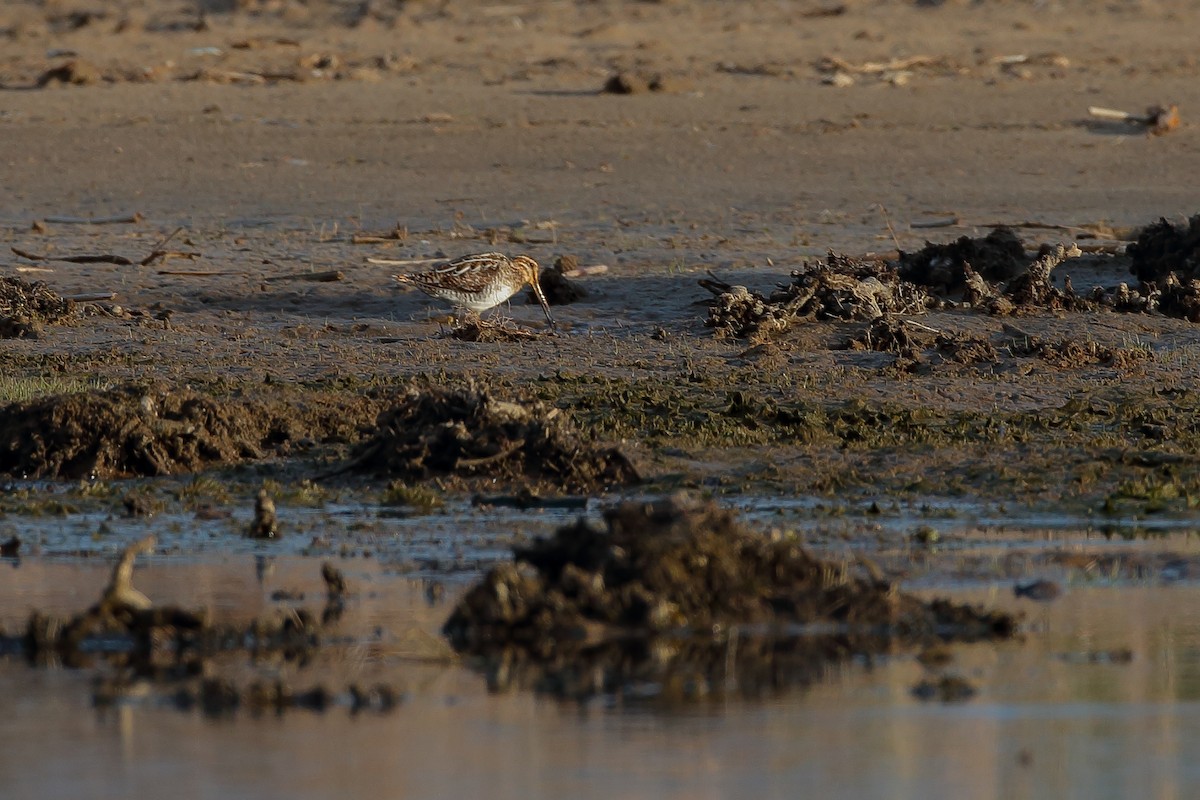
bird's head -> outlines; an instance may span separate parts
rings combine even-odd
[[[512,261],[513,265],[517,267],[525,281],[531,286],[537,299],[543,310],[549,324],[553,328],[555,324],[550,312],[548,303],[540,285],[540,268],[535,260],[527,256],[517,256]]]

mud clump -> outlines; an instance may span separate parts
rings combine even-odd
[[[966,281],[965,267],[969,266],[987,281],[1000,282],[1011,280],[1024,272],[1027,265],[1021,240],[1008,227],[996,227],[984,238],[961,237],[953,243],[939,244],[928,242],[918,253],[900,253],[900,276],[905,280],[934,289],[943,293],[962,287]]]
[[[539,275],[539,283],[545,297],[550,305],[565,305],[574,303],[587,297],[587,291],[576,282],[568,279],[567,274],[579,268],[578,260],[571,254],[557,257],[553,266],[543,268]],[[526,304],[534,304],[539,302],[530,287],[526,292]]]
[[[601,89],[601,93],[608,94],[624,95],[641,94],[648,92],[663,92],[678,91],[680,87],[660,74],[646,74],[622,71],[614,73],[607,78]]]
[[[624,503],[605,512],[606,529],[596,529],[582,520],[515,552],[516,563],[496,567],[463,597],[442,630],[457,650],[484,658],[543,667],[536,680],[556,684],[570,675],[584,674],[578,664],[603,664],[609,684],[618,685],[629,679],[656,680],[698,668],[705,675],[720,664],[719,652],[729,656],[729,641],[713,632],[735,632],[742,626],[806,625],[839,631],[829,640],[807,638],[793,648],[826,663],[831,659],[884,651],[900,643],[1007,638],[1015,632],[1013,617],[936,600],[927,603],[905,594],[888,582],[853,576],[847,566],[820,561],[807,553],[794,538],[761,536],[742,528],[731,512],[684,494],[660,501]],[[746,638],[749,653],[775,652],[776,648]],[[798,672],[811,676],[815,665],[809,660]],[[793,645],[775,643],[782,652]],[[678,661],[684,652],[693,662]]]
[[[1141,348],[1113,348],[1101,345],[1093,340],[1082,341],[1074,340],[1048,341],[1038,337],[1022,337],[1009,344],[1009,351],[1016,356],[1034,356],[1060,369],[1072,369],[1094,364],[1106,365],[1122,369],[1154,360],[1153,350]]]
[[[72,318],[76,314],[75,303],[59,295],[42,282],[31,283],[14,277],[0,277],[0,338],[37,338],[45,325],[60,324]]]
[[[1181,280],[1172,274],[1167,276],[1164,287],[1158,300],[1158,309],[1167,316],[1183,318],[1193,323],[1200,323],[1200,280],[1195,279]]]
[[[218,400],[188,391],[170,391],[163,388],[125,387],[113,390],[52,396],[10,405],[0,411],[0,471],[31,478],[63,478],[153,476],[195,471],[214,464],[261,458],[270,426],[266,410],[254,404]]]
[[[936,333],[901,318],[884,316],[872,321],[869,326],[851,340],[850,349],[892,353],[908,358],[916,358],[920,352],[933,344]]]
[[[91,86],[103,82],[104,78],[99,69],[89,62],[78,59],[73,59],[43,72],[36,81],[36,87],[42,88],[55,84],[74,86]]]
[[[1177,225],[1162,219],[1143,228],[1136,241],[1128,246],[1126,252],[1132,258],[1131,271],[1140,281],[1147,282],[1163,283],[1172,272],[1185,281],[1200,276],[1200,213],[1188,219],[1185,223]]]
[[[453,327],[447,335],[450,338],[462,341],[481,343],[502,343],[526,341],[537,338],[542,335],[534,331],[479,319],[471,319]]]
[[[513,484],[542,484],[564,491],[590,491],[635,483],[640,479],[635,469],[619,449],[594,446],[586,441],[564,411],[538,401],[514,402],[495,398],[486,390],[472,386],[456,389],[434,388],[411,391],[378,418],[375,435],[358,449],[352,469],[381,473],[410,482],[436,477],[479,478]]]

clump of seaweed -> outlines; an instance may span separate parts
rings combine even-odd
[[[741,287],[714,280],[703,280],[702,285],[715,295],[705,324],[723,334],[742,338],[763,339],[785,330],[794,322],[809,320],[874,320],[886,314],[910,314],[923,312],[939,303],[915,284],[900,280],[897,271],[880,262],[855,258],[830,251],[823,262],[809,263],[793,272],[791,283],[781,286],[768,297]]]
[[[45,325],[60,324],[74,316],[76,312],[75,302],[64,298],[52,290],[43,282],[30,283],[19,278],[5,276],[0,278],[0,338],[37,338]]]

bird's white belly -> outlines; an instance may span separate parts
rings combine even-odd
[[[489,309],[507,300],[516,293],[519,288],[503,284],[489,286],[479,292],[470,292],[450,291],[446,292],[446,298],[456,305],[463,307],[478,313]]]

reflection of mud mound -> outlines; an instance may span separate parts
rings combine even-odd
[[[809,264],[792,273],[792,282],[766,297],[742,287],[706,280],[701,284],[717,295],[710,309],[706,325],[724,333],[739,337],[762,338],[784,330],[795,320],[874,320],[888,313],[920,313],[936,302],[917,286],[900,280],[896,272],[880,262],[861,260],[830,252],[824,262]]]
[[[74,303],[62,297],[41,282],[30,283],[14,277],[0,277],[0,338],[37,338],[43,325],[60,323],[75,313]]]
[[[66,618],[35,611],[30,616],[23,636],[0,636],[0,653],[22,653],[34,666],[61,665],[71,668],[106,666],[110,668],[95,681],[94,705],[105,706],[144,692],[147,683],[172,690],[174,705],[185,711],[197,706],[209,716],[225,716],[244,706],[253,713],[286,711],[299,708],[321,711],[340,700],[330,689],[320,684],[306,691],[294,691],[281,679],[257,681],[242,690],[227,679],[213,676],[219,655],[239,651],[269,663],[287,662],[303,667],[324,645],[323,629],[339,620],[345,586],[341,573],[328,562],[321,568],[327,591],[327,602],[320,616],[302,607],[263,616],[239,625],[214,623],[207,611],[155,604],[131,584],[136,555],[154,551],[154,535],[126,547],[98,601],[86,610]],[[396,691],[383,684],[365,690],[353,685],[348,688],[350,711],[390,711],[397,705]]]
[[[515,553],[518,563],[497,567],[464,596],[443,629],[457,650],[541,667],[543,684],[574,680],[590,663],[608,670],[607,680],[621,686],[632,680],[662,680],[677,673],[708,673],[732,656],[725,636],[714,646],[713,631],[736,631],[740,625],[758,625],[760,635],[776,624],[799,624],[825,629],[833,638],[798,645],[757,643],[773,654],[795,649],[823,662],[830,656],[881,652],[897,642],[919,642],[938,638],[977,639],[1010,637],[1015,621],[1007,615],[980,611],[939,600],[927,603],[899,592],[893,585],[852,577],[844,565],[818,561],[791,539],[771,540],[742,529],[731,513],[711,504],[681,496],[651,504],[627,503],[605,512],[607,530],[596,530],[582,521]],[[686,635],[700,635],[700,642],[691,642]]]
[[[1136,242],[1127,246],[1127,252],[1132,258],[1131,272],[1142,281],[1161,284],[1172,271],[1183,280],[1200,277],[1197,273],[1200,268],[1200,213],[1190,218],[1185,224],[1175,225],[1163,219],[1149,225],[1141,231]]]
[[[437,388],[410,392],[401,402],[379,416],[376,435],[360,449],[355,468],[383,472],[410,482],[436,476],[480,477],[507,482],[542,481],[567,491],[586,491],[638,481],[637,471],[617,449],[589,447],[564,412],[540,402],[520,403],[497,400],[483,390],[470,387],[456,390]]]
[[[1010,280],[1023,272],[1028,264],[1024,256],[1024,248],[1019,238],[1008,227],[999,227],[992,230],[986,237],[974,239],[964,236],[949,244],[937,244],[929,242],[917,253],[900,253],[900,274],[903,279],[944,292],[961,287],[965,281],[964,267],[968,264],[987,281],[1000,282]]]
[[[269,431],[265,413],[261,408],[240,402],[221,401],[186,391],[126,387],[116,390],[54,396],[11,405],[0,412],[0,471],[30,477],[60,478],[150,476],[195,471],[211,464],[261,457],[260,445]]]

